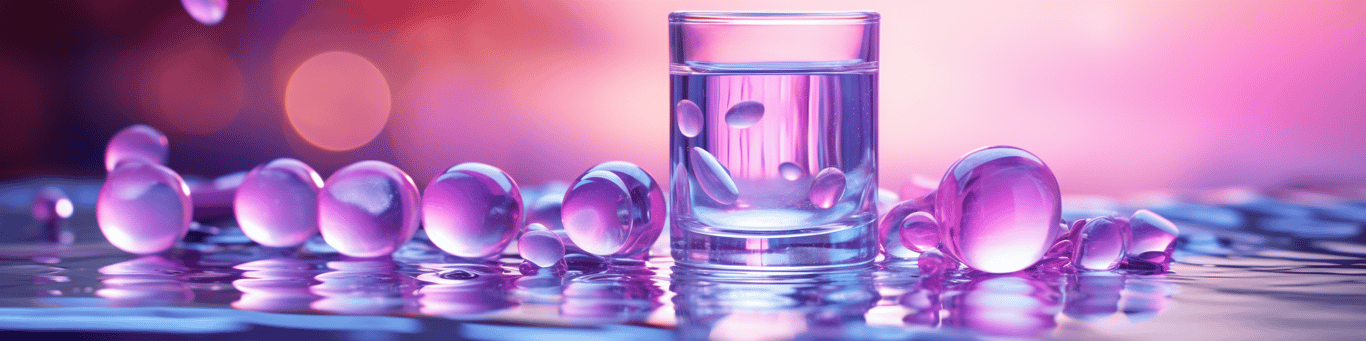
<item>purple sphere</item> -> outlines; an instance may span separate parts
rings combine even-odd
[[[328,177],[318,196],[318,214],[319,230],[325,242],[344,255],[362,258],[377,257],[389,255],[414,236],[421,219],[418,189],[411,178],[399,168],[381,161],[362,161],[344,167]]]
[[[567,235],[577,247],[595,255],[629,257],[642,256],[658,238],[667,219],[664,195],[658,184],[647,172],[630,162],[614,161],[598,165],[581,175],[565,195],[562,207],[562,222]]]
[[[847,181],[844,173],[837,168],[830,167],[822,170],[814,177],[809,190],[809,199],[814,206],[824,209],[828,209],[834,206],[841,198],[845,190]]]
[[[923,249],[912,249],[903,244],[900,231],[901,223],[908,215],[918,212],[933,212],[934,193],[932,192],[925,196],[900,202],[889,209],[883,214],[878,223],[878,234],[881,239],[880,245],[882,253],[890,259],[914,259]]]
[[[44,187],[37,192],[32,203],[31,212],[36,220],[46,223],[70,218],[74,210],[72,202],[66,194],[60,188],[54,187]]]
[[[564,258],[566,250],[564,244],[556,234],[547,230],[545,226],[538,224],[532,224],[527,226],[527,230],[518,240],[518,247],[519,253],[522,258],[535,264],[540,267],[549,267],[553,266]]]
[[[135,160],[152,164],[165,165],[168,155],[168,139],[163,133],[147,125],[137,124],[125,128],[116,133],[110,140],[107,146],[105,154],[105,164],[106,170],[112,172],[120,162]]]
[[[947,170],[937,191],[935,210],[944,232],[942,243],[946,253],[974,269],[990,273],[1008,273],[1025,269],[1038,261],[1057,238],[1061,212],[1061,202],[1058,184],[1050,169],[1036,156],[1022,149],[1006,146],[996,146],[976,150],[960,159]]]
[[[1110,270],[1119,266],[1125,255],[1129,237],[1129,227],[1125,222],[1107,217],[1100,217],[1089,220],[1077,233],[1075,242],[1076,246],[1073,258],[1073,264],[1079,268],[1089,270]]]
[[[289,247],[301,245],[318,232],[318,194],[323,185],[323,181],[317,172],[303,162],[287,158],[281,158],[256,167],[248,173],[236,190],[232,206],[242,231],[250,239],[262,245],[272,247]]]
[[[435,245],[447,253],[466,258],[484,258],[500,254],[516,236],[523,220],[522,194],[517,184],[508,174],[497,168],[486,164],[469,162],[454,166],[434,178],[425,189],[423,195],[423,222],[428,236]]]
[[[99,193],[96,208],[97,221],[102,233],[111,244],[124,251],[136,254],[149,254],[164,251],[170,248],[188,232],[193,207],[189,194],[188,187],[179,175],[165,166],[141,162],[130,161],[122,163],[109,174]]]
[[[939,226],[935,218],[927,212],[922,212],[913,213],[903,218],[899,225],[901,245],[911,250],[921,252],[936,248],[940,239]]]
[[[1131,240],[1127,254],[1133,258],[1148,252],[1160,252],[1164,255],[1164,259],[1169,259],[1171,255],[1175,241],[1179,233],[1175,224],[1163,217],[1149,210],[1142,209],[1135,212],[1129,219],[1129,226],[1132,234]]]

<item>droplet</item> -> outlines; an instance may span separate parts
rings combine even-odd
[[[762,103],[754,101],[743,101],[732,106],[727,112],[725,118],[727,124],[734,128],[740,129],[749,127],[761,120],[763,117],[765,109]]]
[[[939,233],[939,225],[933,216],[927,212],[915,212],[905,217],[900,224],[900,238],[903,246],[913,251],[922,252],[936,248],[940,240]]]
[[[31,207],[31,211],[35,219],[42,223],[44,230],[44,235],[48,242],[63,244],[71,244],[74,240],[74,234],[65,228],[66,221],[75,211],[71,200],[60,188],[48,186],[38,190]]]
[[[135,160],[152,164],[165,165],[168,154],[168,141],[166,136],[159,131],[147,125],[137,124],[125,128],[114,135],[110,140],[105,152],[105,166],[107,171],[113,171],[120,162]]]
[[[922,276],[927,277],[932,277],[945,274],[950,271],[957,268],[957,263],[944,255],[936,249],[927,251],[921,254],[918,259],[917,264]]]
[[[479,275],[475,273],[468,271],[459,269],[440,273],[439,277],[443,279],[454,280],[467,280],[474,279],[479,277]]]
[[[900,232],[901,224],[905,217],[917,212],[933,212],[933,193],[924,197],[903,201],[893,206],[884,213],[878,222],[878,234],[881,239],[881,247],[883,254],[892,259],[914,259],[920,251],[911,249],[903,245]]]
[[[812,181],[809,194],[809,198],[813,205],[823,209],[827,209],[834,206],[839,200],[845,191],[846,183],[845,174],[840,170],[833,167],[822,169]]]
[[[561,261],[565,255],[565,247],[563,243],[557,235],[549,231],[543,226],[539,224],[532,224],[527,226],[527,230],[518,240],[518,249],[519,253],[522,258],[535,264],[540,267],[550,267]]]
[[[1057,181],[1051,171],[1037,156],[1016,147],[999,146],[980,149],[964,156],[948,169],[936,193],[935,214],[944,230],[943,241],[944,251],[972,268],[989,273],[1007,273],[1021,270],[1037,263],[1057,238],[1061,212],[1061,201]]]
[[[779,174],[785,179],[791,181],[795,181],[800,179],[806,175],[806,171],[801,166],[791,162],[784,162],[779,165]]]
[[[677,123],[680,133],[687,137],[696,137],[701,131],[703,127],[704,115],[699,106],[694,102],[685,99],[680,101],[676,106]]]
[[[365,258],[389,255],[414,235],[421,220],[418,190],[412,179],[398,167],[379,161],[362,161],[344,167],[327,178],[318,198],[318,212],[319,230],[325,242],[342,254],[354,257]]]
[[[424,190],[422,208],[424,226],[431,241],[442,250],[456,256],[470,258],[484,258],[500,254],[515,237],[523,221],[523,205],[519,188],[516,183],[508,174],[497,168],[486,164],[469,162],[454,166],[434,178]]]
[[[1078,233],[1076,237],[1076,250],[1072,258],[1074,265],[1082,269],[1103,271],[1113,269],[1119,266],[1124,257],[1129,238],[1129,228],[1125,222],[1107,217],[1101,217],[1088,220]]]
[[[191,221],[192,205],[188,188],[180,176],[165,166],[137,161],[123,162],[109,174],[99,193],[96,208],[97,221],[104,236],[114,246],[129,253],[148,254],[164,251],[170,248],[187,233]]]
[[[576,246],[590,253],[603,256],[630,257],[642,256],[658,238],[667,219],[665,203],[662,190],[654,179],[642,169],[628,162],[614,161],[601,164],[590,169],[578,178],[565,196],[562,207],[562,224],[567,235]]]
[[[714,156],[705,150],[698,147],[693,147],[689,157],[693,175],[698,185],[706,195],[718,203],[728,205],[734,203],[739,197],[738,188],[728,171],[716,160]]]
[[[237,187],[232,204],[236,219],[243,233],[252,240],[262,245],[272,247],[289,247],[301,245],[318,232],[318,194],[324,183],[318,173],[305,163],[294,159],[280,158],[258,166],[245,175]]]
[[[224,17],[226,12],[227,0],[180,0],[186,11],[197,21],[205,25],[212,26],[220,22]]]
[[[1131,216],[1128,223],[1131,231],[1131,240],[1127,253],[1130,257],[1136,257],[1148,252],[1161,252],[1165,259],[1170,259],[1174,244],[1179,233],[1176,225],[1165,218],[1151,211],[1144,209],[1140,209]]]

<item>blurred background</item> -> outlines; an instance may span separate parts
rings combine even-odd
[[[213,176],[246,169],[278,157],[297,157],[324,174],[365,158],[389,161],[408,171],[421,186],[447,167],[472,160],[501,167],[524,185],[572,179],[596,163],[612,160],[636,162],[659,179],[667,179],[668,135],[667,13],[679,10],[873,10],[881,13],[880,146],[881,186],[895,189],[918,173],[936,179],[957,157],[982,146],[1008,144],[1031,150],[1052,166],[1066,194],[1124,195],[1153,190],[1213,188],[1233,185],[1266,186],[1305,179],[1356,180],[1366,175],[1366,2],[1362,1],[790,1],[230,1],[219,24],[198,23],[177,0],[9,1],[0,2],[0,181],[38,176],[101,177],[104,145],[115,131],[134,123],[149,124],[170,136],[170,166],[183,174]]]

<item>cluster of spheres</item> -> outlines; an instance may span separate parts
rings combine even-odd
[[[614,258],[643,259],[663,231],[667,215],[662,186],[640,167],[621,161],[607,162],[589,169],[562,190],[551,189],[534,202],[523,202],[523,193],[511,176],[494,166],[474,162],[455,165],[435,177],[421,192],[411,177],[398,167],[379,161],[360,161],[338,170],[325,180],[306,163],[283,157],[263,164],[242,175],[230,206],[244,235],[261,245],[269,247],[298,247],[316,235],[339,253],[356,258],[384,257],[400,249],[422,226],[434,246],[462,259],[487,260],[498,257],[515,240],[525,268],[563,267],[566,252],[579,252]],[[889,259],[918,259],[921,270],[931,275],[964,267],[988,273],[1008,273],[1032,268],[1051,272],[1096,271],[1123,268],[1166,270],[1178,231],[1173,223],[1151,211],[1139,210],[1129,217],[1105,216],[1068,222],[1061,221],[1061,199],[1056,178],[1040,158],[1020,148],[997,146],[972,151],[950,167],[936,187],[913,190],[924,195],[884,207],[878,226],[882,251]],[[97,198],[97,221],[106,239],[120,250],[140,254],[158,253],[172,248],[189,233],[195,210],[191,188],[180,175],[166,166],[167,137],[149,126],[135,125],[118,132],[110,141],[106,154],[107,178]],[[70,200],[56,188],[41,191],[33,206],[35,216],[48,223],[52,242],[69,242],[59,224],[72,213]],[[829,207],[845,185],[843,173],[828,168],[814,176],[809,200],[819,207]],[[695,172],[703,190],[719,203],[734,200],[737,191],[722,168],[719,172]],[[739,103],[728,115],[735,124],[750,124],[762,117],[762,104]],[[693,149],[693,170],[721,168],[704,150]]]
[[[1172,222],[1148,210],[1139,210],[1130,217],[1098,217],[1066,223],[1061,219],[1061,199],[1057,180],[1044,162],[1033,154],[1015,147],[997,146],[976,150],[964,156],[948,169],[937,187],[922,196],[898,203],[884,213],[878,224],[883,254],[892,259],[918,258],[922,272],[933,274],[955,269],[961,266],[988,273],[1008,273],[1033,268],[1047,272],[1100,271],[1124,267],[1151,270],[1167,268],[1178,232]]]
[[[487,260],[500,256],[514,239],[519,240],[518,251],[529,264],[540,268],[562,265],[567,249],[606,257],[641,259],[660,235],[667,217],[663,193],[658,183],[638,165],[614,160],[591,168],[563,192],[546,194],[530,208],[526,208],[521,191],[511,176],[494,166],[478,163],[462,163],[445,170],[420,191],[411,177],[398,167],[379,161],[362,161],[346,166],[324,180],[313,168],[298,160],[282,158],[259,165],[241,177],[230,206],[243,234],[261,246],[285,248],[300,246],[316,235],[340,254],[360,258],[389,256],[412,238],[422,225],[432,243],[444,252],[464,259]],[[189,232],[194,211],[192,188],[176,172],[165,166],[168,144],[165,136],[151,127],[136,124],[117,133],[107,146],[106,161],[109,173],[97,199],[97,219],[104,236],[118,249],[137,254],[159,253],[171,248]],[[62,193],[46,191],[34,202],[34,216],[46,221],[59,221],[71,215],[71,203]]]

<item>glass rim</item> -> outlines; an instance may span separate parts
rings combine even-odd
[[[694,24],[735,24],[758,25],[768,24],[773,25],[804,25],[878,23],[881,14],[871,11],[808,11],[774,12],[710,11],[676,11],[669,14],[669,21],[673,23]]]

